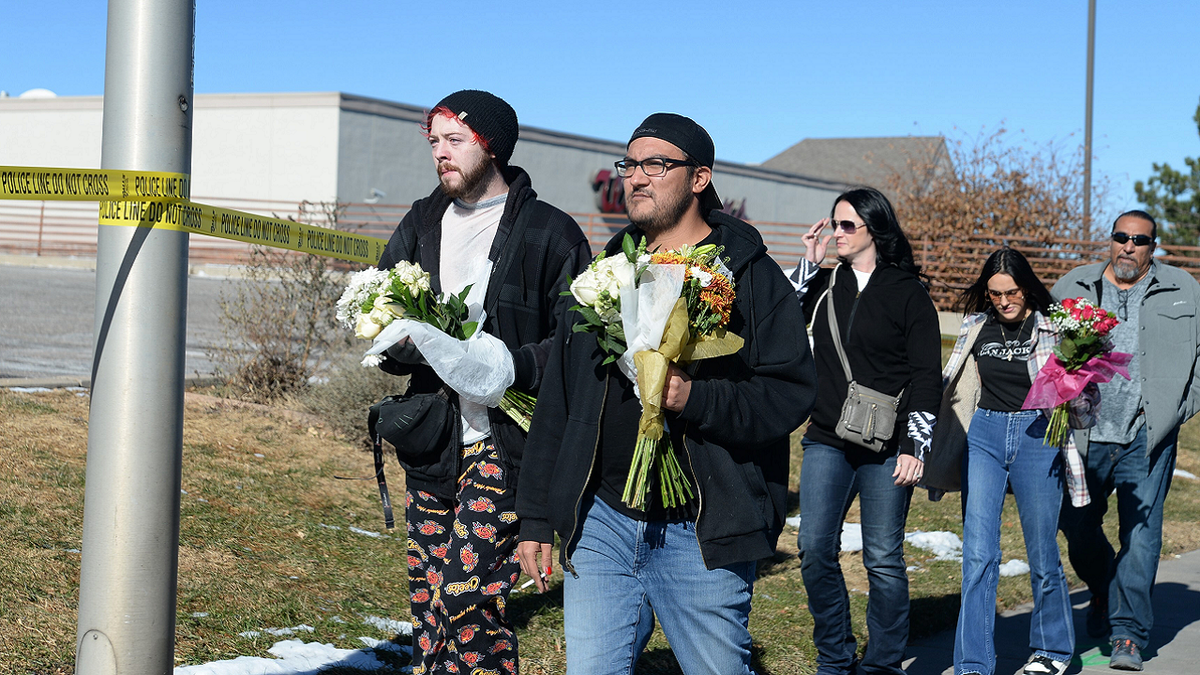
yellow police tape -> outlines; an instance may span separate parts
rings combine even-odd
[[[217,237],[370,264],[377,263],[387,242],[382,239],[196,203],[188,200],[190,179],[184,174],[156,172],[0,166],[0,199],[100,201],[100,225],[131,226],[164,229]]]
[[[110,201],[101,203],[99,223],[105,225],[151,227],[212,236],[370,264],[378,262],[387,240],[284,220],[190,202],[165,204],[152,202]]]
[[[6,166],[0,166],[0,199],[88,201],[101,201],[123,199],[175,202],[186,201],[190,195],[190,177],[185,174],[165,172]]]

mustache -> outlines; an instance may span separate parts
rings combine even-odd
[[[457,171],[461,173],[461,169],[456,165],[449,162],[443,162],[438,164],[437,169],[439,175],[440,175],[448,171]]]

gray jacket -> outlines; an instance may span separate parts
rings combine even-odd
[[[1147,432],[1147,450],[1150,451],[1195,414],[1200,403],[1200,381],[1196,378],[1200,349],[1200,284],[1184,270],[1152,260],[1149,287],[1144,297],[1140,311],[1139,347],[1134,357],[1140,360],[1141,392]],[[1102,284],[1102,276],[1109,263],[1096,263],[1075,268],[1056,283],[1052,292],[1056,299],[1082,297],[1098,305]],[[1087,431],[1076,431],[1076,439],[1081,453],[1087,455]]]

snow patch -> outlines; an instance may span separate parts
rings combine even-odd
[[[1024,561],[1017,559],[1010,559],[1009,561],[999,566],[999,575],[1003,577],[1021,576],[1030,573],[1030,566]]]
[[[371,531],[358,528],[353,526],[349,526],[349,530],[354,533],[370,537],[377,538],[383,537],[384,538],[390,538],[383,535],[379,532]]]
[[[378,617],[373,615],[362,615],[363,622],[376,628],[386,633],[411,636],[413,629],[412,623]]]
[[[267,651],[276,658],[238,656],[234,659],[218,661],[201,665],[176,667],[173,675],[304,675],[337,665],[367,671],[380,669],[388,664],[376,658],[375,651],[389,651],[399,653],[411,653],[411,648],[369,638],[360,638],[368,648],[359,650],[339,649],[330,644],[306,643],[298,639],[277,642]]]
[[[905,540],[910,544],[934,554],[934,559],[961,562],[962,558],[962,540],[953,533],[944,531],[926,532],[918,530],[905,535]]]

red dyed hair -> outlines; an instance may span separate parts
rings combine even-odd
[[[442,116],[449,119],[455,119],[460,121],[470,129],[475,142],[482,146],[484,150],[490,154],[492,152],[486,139],[482,137],[468,124],[464,122],[451,110],[445,106],[438,106],[427,113],[425,123],[420,126],[422,135],[428,138],[431,130],[432,120],[435,116]]]

